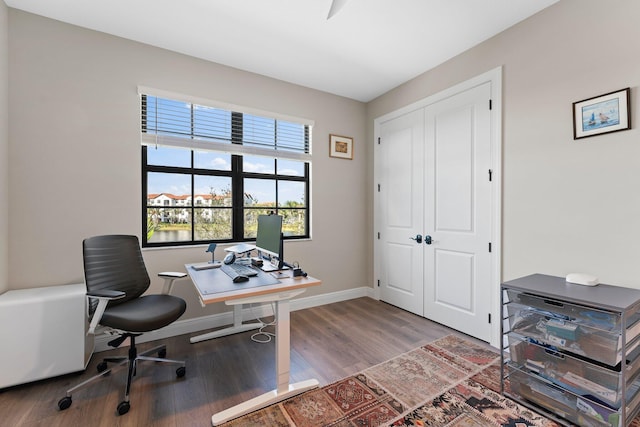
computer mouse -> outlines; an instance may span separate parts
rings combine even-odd
[[[249,280],[249,277],[243,275],[239,275],[234,278],[233,279],[233,283],[238,283],[245,282]]]

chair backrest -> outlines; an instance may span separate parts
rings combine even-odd
[[[125,292],[126,297],[110,302],[110,306],[116,305],[138,297],[146,291],[150,284],[150,279],[144,263],[137,236],[121,235],[105,235],[88,238],[83,241],[83,255],[85,279],[85,283],[88,291],[107,290],[115,290]],[[93,313],[97,304],[96,300],[92,298],[89,312]]]

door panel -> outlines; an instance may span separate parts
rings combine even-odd
[[[442,275],[443,278],[435,280],[436,285],[434,301],[438,304],[456,310],[460,310],[466,313],[472,312],[473,293],[474,289],[473,284],[474,254],[464,253],[453,251],[436,249],[435,253],[437,269],[437,274]]]
[[[435,188],[435,230],[462,231],[471,232],[473,225],[473,147],[472,122],[473,112],[467,105],[450,111],[441,111],[434,119],[438,127],[435,132]]]
[[[422,211],[423,177],[423,167],[422,162],[424,146],[423,119],[423,111],[416,111],[381,124],[380,132],[382,143],[378,148],[378,154],[383,161],[384,169],[388,171],[380,182],[380,192],[381,227],[379,241],[380,254],[379,261],[381,299],[392,304],[419,315],[423,314],[424,289],[422,284],[423,264],[423,245],[410,238],[422,233],[423,215]]]
[[[425,232],[432,235],[434,243],[425,250],[425,316],[431,319],[488,342],[492,331],[487,317],[491,310],[490,255],[488,249],[491,233],[491,197],[488,173],[490,166],[490,111],[488,105],[491,84],[487,83],[426,107],[425,114],[425,138],[428,169],[426,173],[425,214]],[[430,160],[429,153],[434,153]]]
[[[388,267],[389,271],[387,287],[394,292],[399,293],[403,293],[402,297],[414,297],[416,294],[412,281],[412,271],[415,267],[412,254],[415,249],[414,245],[406,244],[397,244],[391,242],[387,244],[389,259]]]
[[[394,171],[386,180],[384,187],[387,202],[385,208],[388,225],[395,228],[412,227],[413,223],[412,217],[414,213],[412,208],[413,200],[413,190],[414,184],[413,179],[416,172],[410,167],[411,163],[406,157],[407,153],[412,153],[415,136],[415,131],[411,128],[404,128],[401,124],[393,123],[388,126],[398,126],[401,128],[395,130],[389,129],[389,133],[385,138],[385,153],[390,169]]]

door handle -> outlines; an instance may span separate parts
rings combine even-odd
[[[432,244],[432,237],[429,235],[425,235],[424,238],[425,244],[430,245]]]
[[[422,243],[422,235],[418,234],[417,234],[415,238],[414,237],[410,237],[411,240],[415,240],[418,244]]]

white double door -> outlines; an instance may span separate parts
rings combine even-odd
[[[376,176],[379,185],[376,204],[376,225],[378,232],[376,247],[377,277],[382,300],[483,340],[490,341],[492,327],[490,318],[494,289],[492,281],[492,223],[492,186],[499,185],[491,178],[491,83],[487,82],[415,110],[376,124],[379,140],[376,148]]]

